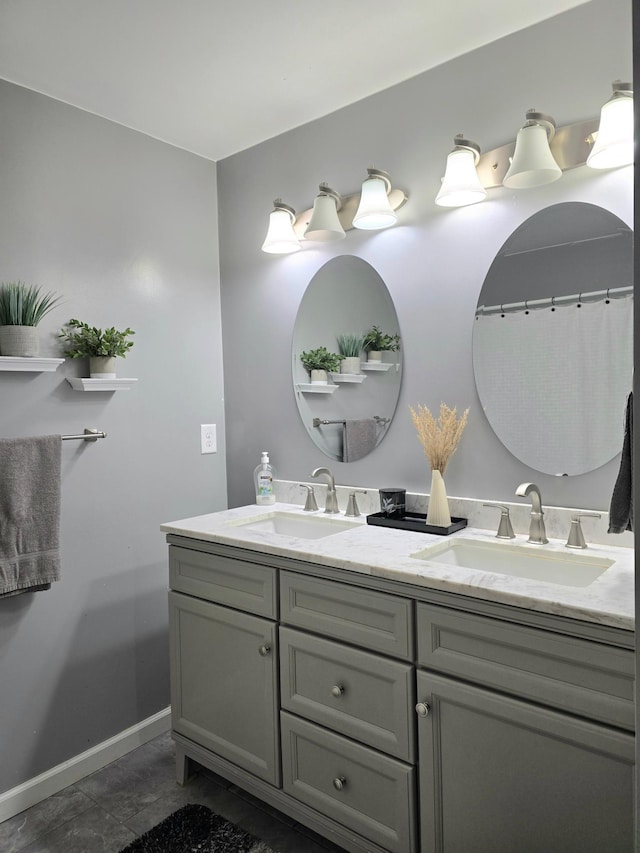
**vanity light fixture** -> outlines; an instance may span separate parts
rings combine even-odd
[[[339,194],[325,183],[321,183],[319,187],[320,191],[314,202],[312,217],[304,233],[305,239],[320,242],[330,242],[345,238],[345,232],[337,213],[342,208],[342,200]]]
[[[617,80],[612,83],[613,95],[601,108],[599,130],[594,134],[595,142],[586,162],[588,166],[595,169],[605,169],[632,164],[634,157],[634,144],[633,135],[634,129],[632,84]]]
[[[262,246],[262,251],[273,254],[285,254],[299,251],[301,247],[293,227],[295,220],[295,210],[277,198],[274,202],[274,210],[270,213],[268,231]]]
[[[353,229],[374,230],[389,227],[397,221],[396,211],[406,203],[408,195],[405,191],[392,187],[389,174],[369,166],[368,176],[363,183],[361,192],[343,197],[324,182],[319,185],[319,193],[311,209],[303,211],[297,217],[293,208],[276,199],[270,218],[267,236],[262,246],[263,251],[273,254],[293,253],[306,245],[336,241],[345,237],[345,232]]]
[[[378,230],[392,226],[396,222],[398,217],[389,200],[389,194],[392,190],[390,177],[386,172],[371,167],[367,168],[368,176],[363,183],[359,205],[353,220],[353,227],[363,230]]]
[[[447,157],[447,164],[441,187],[435,199],[436,204],[446,207],[456,207],[469,205],[482,201],[486,196],[486,191],[481,183],[476,170],[476,166],[480,158],[480,145],[464,138],[463,134],[457,134],[454,138],[454,148]]]
[[[532,188],[556,181],[562,176],[562,170],[555,160],[550,149],[550,143],[555,134],[555,121],[549,116],[532,109],[526,112],[526,122],[517,135],[514,155],[502,185],[512,189]]]
[[[480,188],[486,190],[503,186],[512,189],[526,189],[540,186],[558,180],[564,171],[585,165],[595,169],[609,169],[634,164],[633,85],[617,80],[612,83],[613,95],[601,108],[600,119],[592,118],[556,128],[554,119],[533,109],[527,111],[525,124],[519,131],[515,140],[480,155],[474,164]],[[449,167],[464,163],[462,145],[471,147],[465,167],[470,169],[472,151],[479,153],[479,147],[457,136],[453,138],[457,145],[447,159],[447,170],[436,199],[438,205],[451,207],[474,203],[483,199],[469,195],[467,199],[462,191],[449,199]],[[451,171],[451,186],[455,185],[455,171]]]

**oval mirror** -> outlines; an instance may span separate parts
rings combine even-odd
[[[334,461],[351,462],[364,457],[382,441],[392,420],[399,399],[402,371],[401,349],[383,350],[378,361],[370,360],[371,355],[361,348],[353,361],[340,364],[337,370],[330,370],[327,377],[312,377],[301,361],[301,355],[324,347],[330,353],[340,355],[339,338],[350,336],[361,339],[374,327],[393,341],[400,336],[399,323],[391,297],[383,280],[372,266],[358,257],[346,255],[333,258],[318,270],[307,287],[299,308],[293,333],[292,360],[293,385],[299,414],[306,430],[316,446]]]
[[[548,207],[526,220],[506,241],[488,271],[478,300],[473,337],[473,365],[478,394],[489,423],[505,447],[518,459],[535,470],[553,475],[575,475],[592,471],[614,458],[622,449],[625,405],[633,380],[633,274],[632,231],[621,219],[603,208],[585,203],[568,202]]]

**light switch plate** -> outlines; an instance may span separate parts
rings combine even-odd
[[[216,432],[216,424],[201,424],[201,454],[215,453],[217,451]]]

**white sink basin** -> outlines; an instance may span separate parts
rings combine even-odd
[[[302,516],[295,513],[289,513],[281,511],[273,511],[246,519],[230,522],[228,526],[239,527],[267,533],[307,539],[317,539],[333,535],[360,526],[357,522],[353,522],[327,515],[316,515]]]
[[[544,546],[525,547],[513,544],[472,541],[461,538],[429,547],[411,555],[412,558],[468,569],[536,580],[565,586],[584,587],[589,585],[613,565],[614,561],[603,557],[592,556],[583,552],[557,552],[546,550]]]

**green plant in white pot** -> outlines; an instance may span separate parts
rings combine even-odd
[[[337,340],[339,352],[342,358],[340,372],[344,374],[360,374],[360,356],[361,352],[364,348],[364,335],[343,334],[337,336]]]
[[[392,335],[382,332],[378,326],[373,325],[371,329],[365,334],[363,347],[367,353],[369,361],[382,361],[382,353],[386,351],[398,351],[400,348],[400,337],[398,333]]]
[[[59,335],[64,341],[66,345],[64,355],[69,358],[89,358],[90,378],[116,378],[116,358],[120,357],[124,358],[135,343],[126,339],[136,333],[128,327],[123,331],[119,331],[112,327],[103,330],[89,325],[76,319],[72,319],[66,324],[68,329],[63,329]]]
[[[0,356],[37,357],[39,354],[39,333],[37,327],[44,316],[57,306],[61,298],[52,292],[42,293],[41,288],[18,281],[0,284]]]
[[[338,372],[340,368],[340,356],[334,353],[330,353],[325,347],[320,347],[313,350],[302,352],[300,358],[305,369],[309,371],[310,375],[311,384],[327,384],[328,378],[328,372]]]

